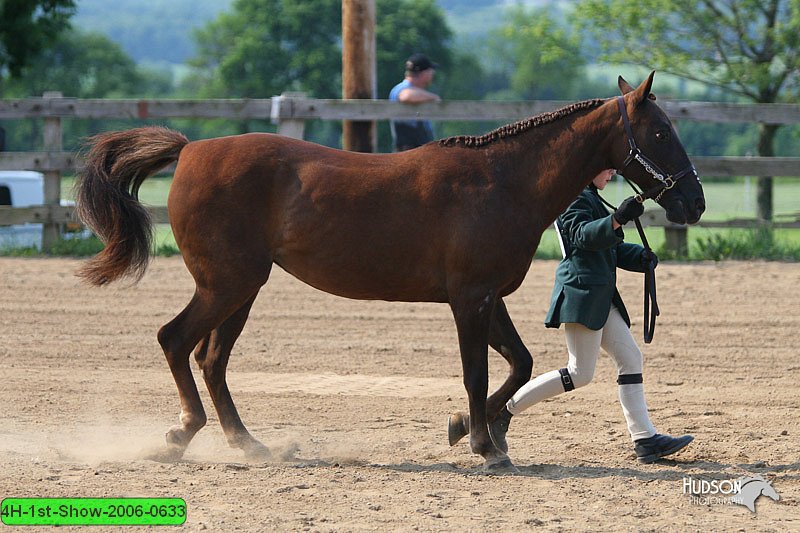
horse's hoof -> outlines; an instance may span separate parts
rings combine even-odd
[[[247,460],[255,462],[261,462],[270,460],[272,458],[272,454],[267,446],[258,441],[255,440],[243,448]]]
[[[165,463],[170,463],[178,461],[183,457],[185,451],[185,447],[168,444],[165,448],[158,449],[145,454],[144,459]]]
[[[448,417],[448,435],[449,445],[453,446],[461,440],[465,436],[469,434],[469,415],[459,412],[458,412]]]
[[[165,438],[168,448],[177,447],[185,450],[191,440],[191,437],[187,437],[187,431],[181,426],[174,426],[167,431]]]
[[[484,466],[484,470],[485,472],[497,475],[512,475],[521,473],[508,457],[495,462],[491,462],[487,461]]]

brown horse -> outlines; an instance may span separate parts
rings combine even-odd
[[[651,97],[652,75],[635,90],[620,78],[624,98],[619,107],[615,99],[586,101],[499,128],[481,137],[451,137],[407,152],[381,155],[346,152],[272,134],[250,134],[190,142],[181,133],[154,126],[95,136],[77,186],[77,208],[82,219],[107,244],[104,250],[85,265],[79,275],[98,286],[127,275],[142,276],[147,265],[151,246],[151,222],[137,198],[138,187],[149,176],[172,161],[178,161],[168,202],[169,220],[186,265],[197,285],[194,296],[182,312],[159,331],[158,337],[178,388],[181,406],[180,424],[167,432],[167,458],[180,458],[196,432],[206,424],[206,415],[190,370],[190,351],[194,350],[228,443],[258,458],[270,454],[244,427],[229,393],[225,376],[229,355],[261,287],[267,282],[273,263],[319,290],[350,298],[449,303],[455,318],[471,417],[470,440],[472,451],[483,456],[487,468],[514,469],[507,455],[493,445],[486,427],[509,398],[532,374],[532,359],[514,327],[502,298],[521,286],[543,232],[602,168],[621,168],[629,152],[621,110],[625,110],[642,153],[670,171],[692,166],[670,123]],[[663,190],[658,200],[672,221],[696,223],[705,207],[700,182],[692,177]],[[487,399],[487,348],[490,344],[511,366],[507,380]],[[623,172],[644,189],[657,183],[644,164],[631,165]]]

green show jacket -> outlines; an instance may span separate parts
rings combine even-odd
[[[645,272],[641,260],[644,248],[640,245],[623,242],[624,234],[621,228],[613,230],[611,216],[601,201],[596,188],[590,184],[557,219],[556,224],[565,256],[557,267],[550,308],[545,321],[546,327],[557,328],[563,323],[579,323],[594,331],[604,328],[612,304],[617,307],[626,324],[630,327],[630,319],[621,297],[616,287],[616,268],[637,272]]]

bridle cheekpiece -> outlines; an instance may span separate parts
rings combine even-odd
[[[658,203],[663,194],[674,187],[677,181],[687,175],[691,174],[700,181],[695,168],[691,163],[681,171],[673,175],[666,174],[658,165],[643,154],[636,144],[628,116],[623,96],[617,96],[617,101],[629,146],[629,152],[622,166],[618,173],[626,179],[636,193],[635,198],[639,203],[643,203],[646,199],[651,198]],[[633,161],[637,161],[659,184],[642,193],[633,182],[624,175],[624,171]]]

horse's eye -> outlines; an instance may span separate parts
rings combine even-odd
[[[670,134],[668,130],[658,130],[655,135],[657,140],[657,141],[662,142],[668,141],[670,137]]]

